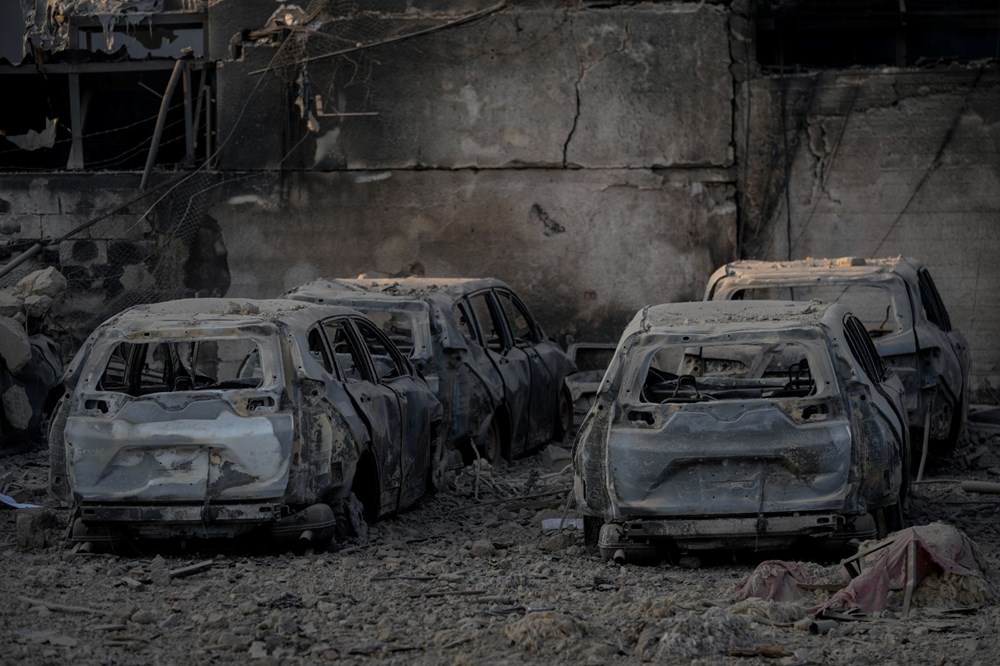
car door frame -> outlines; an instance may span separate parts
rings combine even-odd
[[[371,452],[375,462],[379,486],[378,493],[379,507],[372,512],[380,516],[398,510],[402,483],[399,404],[395,392],[378,382],[368,351],[355,327],[350,315],[344,314],[326,318],[320,321],[322,333],[338,376],[357,411],[365,422],[369,433]],[[360,355],[360,380],[349,378],[343,368],[326,328],[327,323],[345,324],[348,341]]]
[[[883,432],[888,432],[898,444],[897,450],[893,452],[900,462],[899,496],[904,503],[909,489],[910,459],[909,433],[906,413],[901,400],[902,384],[885,366],[862,322],[851,314],[847,314],[842,321],[844,340],[855,371],[855,377],[850,380],[849,393],[853,391],[859,399],[854,408],[861,411],[861,419],[851,425],[862,431],[863,421],[873,416],[885,425]],[[893,480],[886,478],[888,488],[892,488]]]
[[[946,435],[959,432],[964,422],[963,401],[969,379],[968,375],[969,359],[968,343],[963,335],[952,327],[950,317],[928,269],[921,265],[917,270],[917,290],[921,305],[919,316],[914,316],[916,337],[919,346],[921,363],[930,363],[931,367],[923,369],[923,377],[935,376],[938,389],[934,393],[928,408],[932,416],[946,408],[952,412],[947,429],[941,423],[936,430],[944,431]],[[933,357],[934,349],[942,356],[936,368]],[[957,429],[954,420],[957,416],[959,420]]]
[[[467,312],[471,317],[480,345],[503,380],[504,390],[504,401],[509,421],[509,455],[517,455],[525,450],[530,426],[530,390],[531,378],[530,359],[524,350],[514,346],[512,337],[507,329],[506,318],[492,288],[487,287],[467,293],[462,299],[467,303]],[[492,349],[487,345],[483,325],[471,299],[484,297],[494,322],[500,328],[496,331],[501,343],[501,352]]]
[[[412,364],[399,350],[381,328],[362,315],[350,315],[350,319],[362,344],[366,348],[374,382],[389,389],[395,395],[400,427],[398,435],[399,441],[401,479],[398,506],[402,508],[414,502],[425,494],[433,440],[433,405],[429,404],[432,397],[430,389],[418,379]],[[368,327],[372,334],[385,346],[400,374],[389,378],[380,378],[360,326]]]
[[[493,291],[508,332],[508,336],[514,346],[523,350],[528,357],[531,372],[530,381],[529,414],[530,422],[527,446],[539,445],[551,440],[556,430],[556,420],[559,416],[559,392],[563,389],[556,356],[565,355],[556,345],[547,339],[526,304],[510,289],[496,286]],[[507,297],[525,319],[532,332],[533,340],[521,343],[516,336],[513,322],[511,322],[503,305],[503,297]]]

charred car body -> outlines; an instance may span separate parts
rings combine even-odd
[[[877,259],[847,258],[776,262],[741,261],[728,264],[717,270],[709,280],[705,300],[763,299],[816,300],[844,303],[865,325],[883,359],[900,377],[905,389],[905,402],[914,444],[920,443],[924,434],[946,449],[955,446],[960,436],[966,419],[970,360],[967,341],[961,333],[953,329],[948,313],[928,270],[916,259],[898,257]]]
[[[439,481],[441,404],[379,328],[360,313],[346,308],[277,300],[199,299],[138,306],[107,320],[87,340],[65,374],[67,390],[50,428],[50,488],[57,497],[76,506],[75,540],[104,541],[118,536],[215,538],[266,530],[278,537],[323,541],[331,537],[338,517],[359,531],[366,528],[360,512],[370,520],[413,503]]]
[[[574,367],[564,352],[546,336],[522,301],[505,283],[494,279],[438,278],[360,279],[321,279],[302,285],[288,294],[288,298],[345,305],[357,309],[379,323],[435,389],[444,407],[446,439],[469,459],[474,453],[471,444],[489,461],[520,454],[555,438],[561,438],[571,426],[572,406],[563,380]]]
[[[857,537],[871,537],[900,525],[908,483],[903,472],[908,443],[899,380],[883,366],[860,322],[841,305],[763,302],[670,304],[643,308],[629,324],[577,437],[574,450],[575,493],[591,539],[596,537],[603,556],[637,561],[665,553],[710,548],[781,548],[809,538],[840,542]]]

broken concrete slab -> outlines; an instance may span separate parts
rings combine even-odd
[[[22,325],[9,317],[0,316],[0,356],[10,372],[15,373],[21,370],[31,357],[31,348],[29,339]]]
[[[23,430],[27,429],[30,423],[33,412],[28,396],[24,388],[18,385],[13,385],[4,392],[0,401],[3,407],[3,416],[12,427],[17,430]]]
[[[15,294],[26,296],[33,295],[54,298],[65,292],[67,285],[66,279],[53,265],[49,267],[31,272],[19,281],[15,288]]]

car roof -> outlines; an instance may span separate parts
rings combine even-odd
[[[271,322],[281,322],[294,325],[307,325],[319,319],[346,314],[358,314],[354,309],[340,306],[316,304],[285,299],[211,298],[201,299],[183,299],[135,306],[107,320],[102,327],[112,326],[127,331],[148,330],[179,325],[233,327]]]
[[[647,306],[637,313],[624,332],[623,339],[635,333],[668,333],[719,334],[731,331],[768,330],[795,328],[814,328],[828,325],[836,320],[842,320],[848,311],[844,305],[823,303],[818,301],[739,301],[701,301]]]
[[[873,258],[851,257],[793,260],[783,261],[744,260],[728,263],[717,270],[710,280],[710,285],[723,276],[736,279],[783,280],[799,278],[834,277],[848,279],[863,279],[864,277],[895,273],[908,277],[922,265],[915,259],[898,256],[894,257]]]
[[[295,296],[299,295],[316,297],[324,293],[334,293],[340,295],[362,295],[369,297],[426,299],[441,294],[446,294],[453,300],[482,289],[498,287],[510,288],[500,280],[489,278],[405,277],[407,278],[321,278],[304,284],[289,292],[288,296]]]

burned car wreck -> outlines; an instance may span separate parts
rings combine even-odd
[[[848,257],[837,259],[816,259],[777,262],[757,261],[739,261],[722,266],[709,279],[704,300],[770,299],[817,300],[843,303],[864,323],[885,363],[898,374],[905,388],[905,403],[914,446],[921,450],[925,436],[939,452],[953,448],[960,438],[966,420],[970,357],[965,337],[953,328],[949,315],[927,268],[918,260],[903,257],[870,259]]]
[[[128,536],[143,538],[229,538],[252,532],[320,544],[331,539],[337,526],[363,534],[369,521],[412,504],[441,481],[440,403],[408,362],[376,325],[355,310],[283,300],[197,299],[134,307],[106,321],[89,337],[64,375],[67,391],[50,426],[50,491],[75,509],[74,541],[101,542]]]
[[[521,299],[505,283],[494,279],[412,277],[396,279],[319,279],[292,290],[285,297],[319,303],[334,303],[358,309],[379,324],[411,361],[436,392],[444,407],[445,438],[469,463],[478,453],[491,462],[527,452],[553,439],[561,439],[572,428],[572,404],[564,380],[574,367],[565,353],[546,336]]]
[[[671,304],[646,307],[629,324],[576,439],[574,450],[575,493],[591,542],[596,538],[603,557],[638,562],[690,550],[724,548],[782,549],[798,542],[836,543],[883,534],[901,525],[909,478],[904,473],[908,444],[900,381],[882,365],[861,323],[841,305],[763,301]]]

